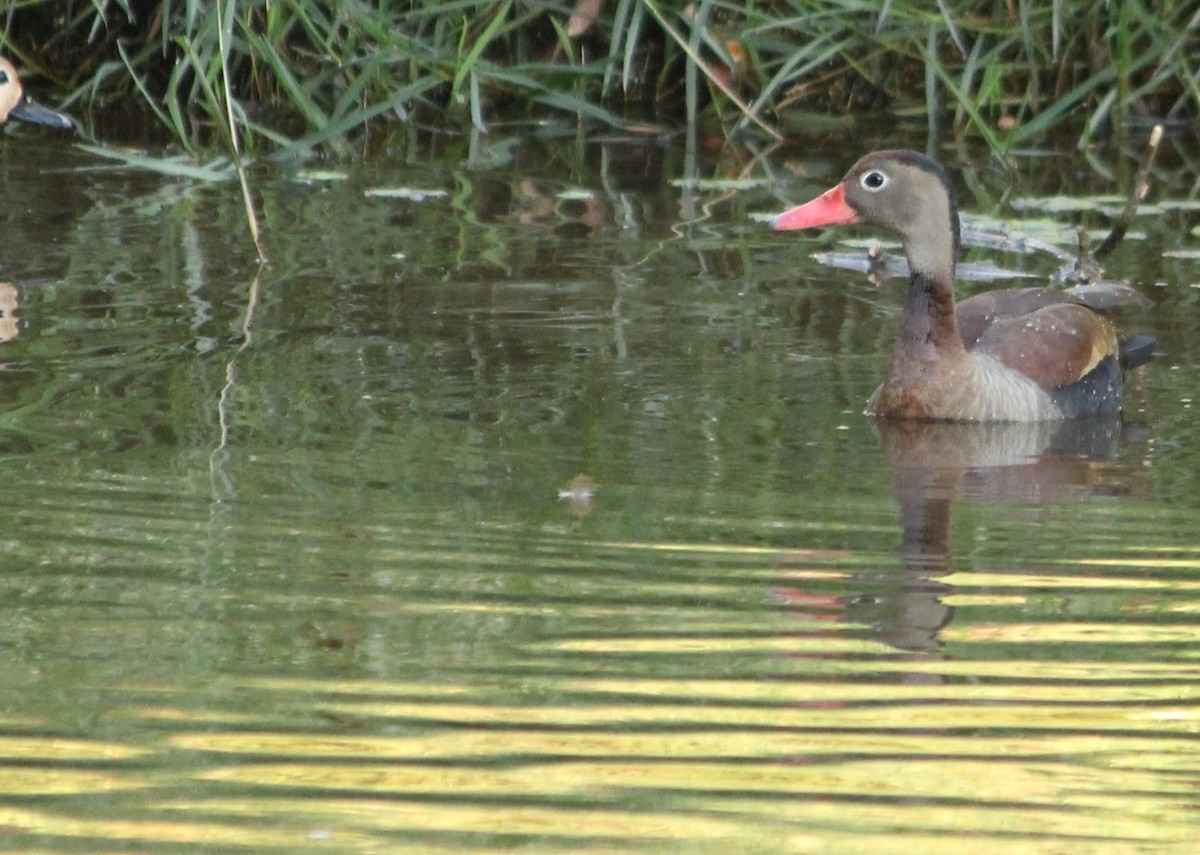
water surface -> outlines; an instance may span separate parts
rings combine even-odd
[[[853,156],[789,152],[688,162],[674,140],[634,139],[586,144],[516,132],[486,140],[428,143],[331,176],[275,167],[255,175],[271,264],[260,271],[242,228],[237,190],[112,169],[46,136],[9,134],[0,143],[6,199],[0,428],[7,519],[1,561],[0,849],[45,852],[1190,852],[1197,834],[1200,555],[1194,397],[1199,359],[1197,213],[1185,204],[1150,212],[1109,266],[1158,303],[1128,323],[1161,339],[1161,358],[1130,380],[1124,419],[1086,426],[884,429],[861,414],[885,364],[903,285],[820,265],[809,254],[838,247],[834,235],[774,236],[752,217],[825,190]],[[966,170],[961,194],[969,214],[990,215],[1005,191],[1036,200],[1110,192],[1136,166],[1128,150],[1021,160],[1020,184],[983,167]],[[1186,204],[1195,174],[1169,140],[1160,157],[1156,197]],[[1102,212],[1050,212],[1042,202],[1023,213],[1022,229],[1103,227]],[[1054,259],[974,251],[969,257],[1048,275]]]

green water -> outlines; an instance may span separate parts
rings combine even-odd
[[[7,510],[0,561],[0,849],[6,852],[904,852],[1191,853],[1197,833],[1200,559],[1194,390],[1200,361],[1195,214],[1184,205],[1145,217],[1110,265],[1159,304],[1129,323],[1160,338],[1161,358],[1130,380],[1125,421],[1065,434],[1031,428],[878,432],[860,412],[883,371],[902,288],[812,261],[833,236],[775,236],[753,217],[822,191],[854,156],[787,154],[698,164],[698,178],[761,178],[737,187],[672,182],[690,169],[672,143],[629,139],[586,146],[514,135],[479,146],[429,143],[332,177],[271,168],[254,176],[271,264],[259,270],[244,232],[237,189],[118,170],[37,134],[2,139],[7,339],[0,346],[0,499]],[[1114,153],[1020,160],[1027,195],[1111,192],[1129,159]],[[1165,145],[1156,195],[1184,203],[1194,190],[1185,159]],[[982,169],[967,176],[963,206],[981,215],[1007,179]],[[999,263],[1048,274],[1052,263],[993,254]],[[1050,215],[1060,225],[1103,225],[1102,213]]]

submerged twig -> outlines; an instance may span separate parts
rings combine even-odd
[[[1062,285],[1070,282],[1103,284],[1104,269],[1099,261],[1107,256],[1126,235],[1136,215],[1137,209],[1148,193],[1149,185],[1149,176],[1163,133],[1162,125],[1155,125],[1151,132],[1146,155],[1134,178],[1124,209],[1108,234],[1095,250],[1091,250],[1088,235],[1083,228],[1079,228],[1078,250],[1076,258],[1068,264],[1063,265],[1052,279]]]
[[[1074,255],[1046,241],[1018,232],[1009,231],[1006,225],[1001,232],[989,231],[963,226],[961,232],[961,241],[964,246],[973,246],[1023,254],[1028,254],[1038,250],[1052,255],[1061,262],[1074,261]]]
[[[1156,123],[1150,134],[1147,152],[1142,164],[1136,174],[1123,212],[1109,233],[1093,253],[1093,258],[1101,259],[1108,255],[1124,237],[1133,221],[1140,203],[1145,199],[1149,189],[1149,177],[1163,133],[1163,126]]]

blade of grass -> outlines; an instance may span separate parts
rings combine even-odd
[[[467,53],[458,60],[457,69],[453,80],[451,92],[451,99],[456,100],[460,95],[464,81],[467,81],[474,70],[483,52],[491,42],[505,22],[513,6],[513,0],[505,0],[480,34],[474,41]],[[467,26],[464,22],[464,39]]]
[[[937,0],[937,4],[943,21],[962,58],[965,60],[967,55],[967,50],[964,42],[954,22],[952,14],[946,4],[946,0]]]
[[[188,156],[164,157],[160,158],[125,150],[105,146],[86,144],[77,144],[77,148],[90,154],[110,160],[116,161],[130,167],[171,177],[210,182],[228,181],[236,176],[231,162],[223,159],[218,159],[203,165],[188,161]]]
[[[640,0],[636,0],[636,4],[625,40],[625,47],[622,68],[622,85],[623,91],[627,92],[632,88],[631,84],[634,78],[634,68],[639,47],[641,43],[641,33],[645,18],[646,11]]]
[[[273,46],[250,28],[244,26],[241,33],[258,55],[269,64],[277,80],[284,88],[288,95],[291,104],[295,106],[308,124],[313,127],[323,127],[328,121],[328,116],[297,80],[286,63]]]
[[[385,113],[402,108],[404,102],[420,97],[431,89],[440,85],[441,81],[431,78],[425,78],[395,91],[389,99],[333,119],[324,126],[301,138],[292,140],[281,137],[276,141],[283,147],[271,156],[275,159],[287,160],[336,138],[341,137],[356,128]]]
[[[925,59],[927,66],[932,66],[936,75],[950,92],[969,118],[972,124],[984,139],[993,153],[1003,161],[1007,149],[995,135],[989,124],[979,112],[969,96],[960,89],[947,70],[930,55],[926,47],[918,43],[918,47]]]
[[[255,0],[222,6],[220,27],[212,0],[168,0],[131,20],[132,0],[89,0],[83,3],[21,0],[21,27],[6,31],[2,47],[9,56],[24,57],[53,79],[50,57],[80,57],[80,66],[56,72],[75,98],[94,107],[136,91],[161,125],[188,150],[226,142],[208,133],[208,122],[238,122],[243,150],[253,152],[257,140],[275,146],[296,117],[305,121],[310,140],[339,118],[362,114],[358,107],[388,101],[387,88],[426,79],[439,80],[462,111],[444,112],[448,94],[431,88],[412,107],[419,113],[454,124],[493,122],[491,102],[541,106],[551,88],[566,94],[573,113],[581,101],[602,106],[619,84],[634,106],[650,109],[649,94],[666,92],[697,121],[707,93],[737,108],[713,115],[734,131],[762,118],[773,106],[780,115],[801,99],[805,110],[854,111],[864,91],[871,109],[912,110],[937,89],[938,110],[957,109],[956,126],[983,129],[999,115],[1023,118],[1014,139],[991,129],[1004,146],[1063,125],[1087,134],[1085,122],[1102,116],[1118,126],[1130,115],[1193,118],[1200,114],[1200,85],[1193,68],[1200,45],[1200,16],[1195,3],[1123,0],[1090,6],[1062,2],[943,0],[928,4],[844,0],[826,5],[800,0],[745,4],[724,0],[694,0],[690,7],[653,0],[609,0],[584,40],[563,37],[562,25],[573,3],[518,3],[513,0],[423,0],[417,3],[313,3],[309,0]],[[354,127],[324,137],[323,147],[342,157],[370,149],[357,146]],[[87,43],[99,22],[121,26],[122,39]],[[199,79],[237,94],[232,104],[212,104]],[[740,47],[738,87],[728,84],[729,42]],[[247,122],[237,101],[256,116],[279,117],[275,129]],[[1092,68],[1117,68],[1097,86],[1084,86]],[[674,62],[689,67],[685,86],[671,87]],[[51,32],[45,45],[24,44],[22,32]],[[548,56],[545,39],[551,26],[561,49]],[[501,81],[497,69],[538,83]],[[194,57],[179,59],[180,40],[190,43]],[[940,48],[929,39],[931,25],[942,33]],[[925,77],[925,94],[910,84]],[[958,50],[948,49],[947,31]]]
[[[802,77],[809,72],[824,65],[839,53],[847,48],[849,43],[846,39],[835,43],[816,53],[811,52],[823,44],[823,36],[814,42],[805,46],[795,53],[781,69],[771,78],[758,97],[750,105],[753,114],[759,114],[790,77]],[[741,127],[749,118],[744,114],[739,120],[737,127]]]
[[[487,128],[483,118],[483,112],[480,95],[479,82],[479,76],[474,68],[468,75],[470,93],[469,100],[471,118],[473,126],[481,133],[487,133]]]
[[[129,61],[124,45],[118,43],[118,52],[134,84],[153,113],[168,130],[187,147],[186,136],[181,125],[175,122],[174,117],[163,111],[159,106],[157,100],[151,94]]]
[[[960,90],[970,98],[980,66],[980,57],[986,37],[982,34],[977,36],[968,54],[959,85]],[[961,104],[956,104],[955,121],[960,123],[963,112]]]
[[[1062,0],[1052,0],[1051,9],[1051,31],[1052,57],[1053,61],[1057,63],[1060,57],[1062,38]]]
[[[1096,74],[1089,77],[1080,84],[1055,101],[1028,122],[1016,128],[1009,136],[1010,145],[1020,145],[1043,133],[1061,122],[1076,109],[1085,96],[1094,90],[1117,79],[1120,73],[1115,65],[1110,65]]]
[[[685,63],[685,105],[689,130],[697,127],[699,111],[698,71],[696,62],[692,60]],[[692,7],[691,28],[686,52],[690,58],[698,57],[704,29],[712,5],[711,0],[702,0],[698,7]]]
[[[689,48],[689,44],[666,18],[653,0],[641,0],[650,13],[671,38],[680,46],[698,68],[704,72],[709,81],[732,101],[751,121],[776,140],[783,140],[783,135],[768,124],[760,117],[753,113],[748,105],[705,63],[701,57]]]
[[[609,41],[608,60],[601,90],[601,98],[609,96],[615,78],[619,59],[626,40],[629,36],[628,28],[632,7],[634,0],[619,0],[612,24],[612,30]]]
[[[630,124],[626,119],[576,95],[562,92],[539,83],[530,77],[500,69],[493,69],[490,76],[492,80],[514,84],[527,91],[529,96],[538,102],[569,112],[592,118],[617,128],[627,129]]]

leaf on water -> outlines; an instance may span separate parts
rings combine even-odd
[[[959,264],[956,268],[956,278],[969,281],[989,281],[1007,279],[1042,278],[1041,274],[1032,272],[1013,270],[999,267],[989,259],[977,262],[970,262]]]
[[[1106,229],[1090,229],[1085,232],[1094,243],[1098,243],[1104,239],[1110,231]],[[1122,237],[1122,240],[1145,240],[1147,236],[1145,232],[1127,230]]]
[[[908,271],[907,261],[903,257],[889,254],[881,255],[859,252],[820,252],[810,255],[818,263],[838,269],[851,270],[866,273],[871,273],[884,279],[899,278],[907,275]]]
[[[1073,259],[1075,254],[1060,248],[1059,244],[1073,246],[1077,241],[1076,231],[1065,224],[1046,218],[1020,221],[1015,231],[1014,225],[1006,221],[984,216],[964,217],[961,239],[964,246],[974,246],[1026,254],[1045,252],[1061,260]]]
[[[582,188],[569,188],[555,194],[555,198],[565,201],[590,201],[596,196],[592,191]]]
[[[865,238],[849,238],[839,241],[842,245],[863,249],[870,255],[881,255],[888,251],[895,251],[898,256],[902,257],[902,245],[899,241],[889,240],[883,240],[876,238],[869,237]]]
[[[1145,208],[1153,211],[1158,210],[1169,211],[1200,211],[1200,201],[1194,200],[1162,200],[1151,205],[1139,207],[1139,211]]]
[[[1032,197],[1014,200],[1010,203],[1014,209],[1019,211],[1034,210],[1050,213],[1119,210],[1123,208],[1126,199],[1117,195],[1102,195],[1098,196],[1076,197],[1064,196]]]
[[[678,187],[705,190],[740,190],[751,189],[764,186],[770,183],[766,178],[718,179],[683,178],[670,181],[671,186]],[[775,215],[758,214],[751,217],[757,219],[764,218],[768,220]]]
[[[448,195],[447,191],[438,189],[426,189],[406,187],[397,187],[393,188],[370,188],[364,191],[364,196],[370,197],[403,199],[420,202],[429,199],[444,197]]]
[[[338,181],[345,180],[349,177],[347,173],[338,171],[328,170],[302,170],[295,175],[295,180],[299,182],[306,183]]]
[[[831,267],[868,273],[885,278],[901,278],[908,275],[908,265],[906,259],[900,256],[887,253],[833,252],[814,253],[811,257],[820,263]],[[961,263],[956,268],[956,278],[967,281],[989,281],[1022,278],[1040,278],[1039,274],[1000,268],[988,259],[983,261]]]

